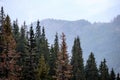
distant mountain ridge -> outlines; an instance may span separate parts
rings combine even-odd
[[[95,54],[95,56],[98,66],[99,66],[100,61],[104,59],[105,57],[107,60],[107,62],[111,70],[112,66],[115,70],[115,71],[120,72],[120,60],[119,62],[120,56],[120,15],[118,15],[118,16],[111,21],[112,22],[104,23],[90,23],[90,22],[85,20],[81,20],[71,21],[63,20],[47,19],[40,21],[40,25],[45,27],[46,35],[50,44],[53,44],[54,39],[54,35],[55,35],[57,31],[59,34],[60,35],[63,31],[66,35],[68,48],[68,52],[71,53],[72,45],[73,45],[73,41],[76,36],[79,36],[81,41],[81,45],[83,52],[84,61],[86,61],[87,58],[91,51]],[[36,27],[36,22],[34,22],[34,27]]]

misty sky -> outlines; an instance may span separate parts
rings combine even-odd
[[[40,20],[42,20],[48,18],[58,19],[69,20],[74,20],[85,19],[91,22],[99,21],[102,22],[108,22],[112,20],[115,17],[120,14],[120,0],[0,0],[0,7],[3,6],[4,8],[5,13],[10,15],[11,19],[14,20],[17,18],[18,18],[19,24],[22,24],[24,20],[29,24],[39,19]]]

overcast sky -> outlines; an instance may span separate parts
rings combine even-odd
[[[85,19],[91,22],[96,22],[94,21],[101,22],[107,22],[111,21],[114,17],[120,14],[120,0],[0,0],[0,7],[3,6],[4,8],[5,13],[10,15],[11,19],[12,20],[16,20],[14,19],[18,18],[19,24],[23,23],[24,20],[29,24],[39,19],[40,20],[42,20],[48,18],[58,19],[69,20],[74,20]]]

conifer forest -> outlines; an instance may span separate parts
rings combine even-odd
[[[96,59],[93,52],[90,53],[86,62],[84,62],[83,54],[80,41],[80,37],[76,36],[73,43],[70,44],[72,44],[71,57],[69,55],[67,51],[66,37],[64,33],[59,34],[56,32],[55,36],[51,38],[54,38],[54,44],[50,45],[46,36],[45,29],[45,27],[40,26],[40,21],[38,20],[34,31],[32,23],[29,28],[26,27],[28,27],[26,23],[24,22],[22,26],[18,26],[18,21],[16,20],[12,22],[9,15],[7,15],[4,11],[3,7],[1,7],[0,14],[0,80],[120,80],[120,75],[114,71],[114,68],[110,69],[109,68],[107,64],[107,60],[105,59],[102,60],[98,66],[96,63]],[[59,38],[58,36],[60,36],[60,40]]]

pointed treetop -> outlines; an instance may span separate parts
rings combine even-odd
[[[37,25],[41,24],[40,23],[39,19],[37,22]]]
[[[45,38],[45,29],[43,25],[42,32],[42,37]]]
[[[106,60],[105,57],[103,63],[106,63]]]

